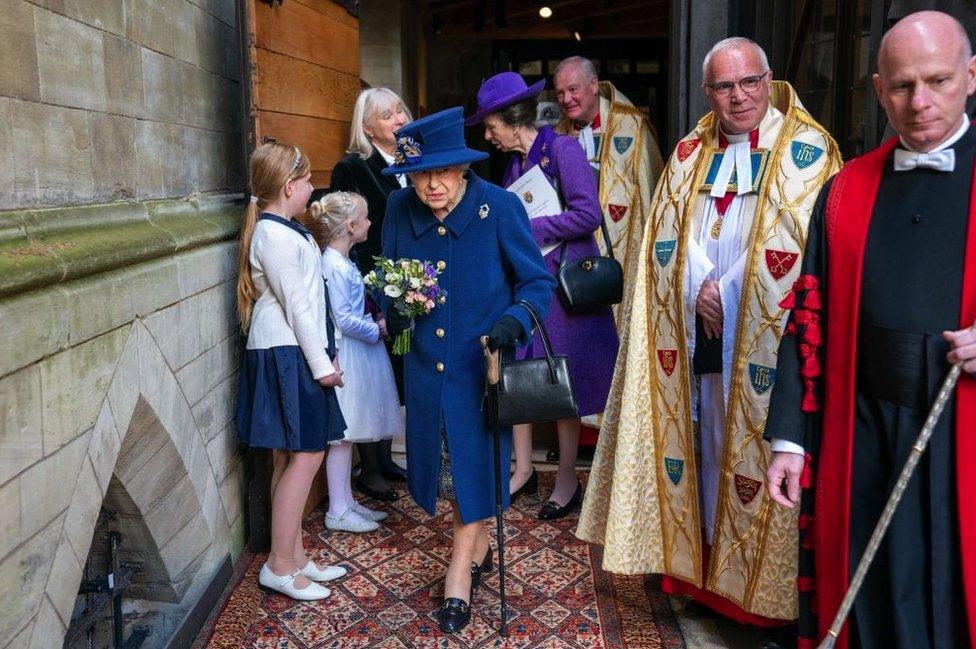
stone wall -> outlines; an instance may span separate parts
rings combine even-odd
[[[119,485],[139,512],[158,561],[152,578],[170,580],[160,621],[144,647],[160,646],[198,599],[228,555],[236,557],[244,543],[243,468],[232,425],[240,339],[233,312],[237,246],[234,240],[242,211],[243,166],[238,32],[234,0],[0,0],[0,245],[0,546],[0,584],[6,600],[0,615],[0,647],[60,647],[69,624],[98,514],[110,485]],[[129,617],[144,616],[151,589],[135,590],[125,606]]]
[[[0,16],[0,137],[0,210],[48,205],[97,203],[123,199],[172,197],[242,186],[240,69],[234,0],[3,0]]]

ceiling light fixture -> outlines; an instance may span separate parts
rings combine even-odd
[[[580,31],[574,31],[573,34],[574,37],[577,42],[581,42],[581,36],[579,32]]]
[[[554,14],[551,8],[547,6],[544,6],[539,9],[539,16],[545,19],[549,18]]]

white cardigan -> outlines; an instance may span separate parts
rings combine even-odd
[[[320,253],[318,247],[310,237],[287,225],[266,218],[258,220],[253,234],[249,254],[252,281],[260,295],[253,307],[246,349],[265,349],[281,346],[300,346],[313,375],[317,379],[334,373],[335,369],[326,352],[326,312]]]

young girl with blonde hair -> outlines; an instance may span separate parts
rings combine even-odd
[[[258,577],[261,586],[299,600],[320,600],[330,595],[329,589],[316,583],[342,577],[346,571],[340,567],[321,568],[309,559],[302,544],[301,522],[303,507],[328,442],[343,438],[345,425],[334,390],[342,384],[342,373],[328,352],[330,335],[318,247],[307,230],[292,218],[302,213],[311,193],[310,162],[297,147],[268,142],[256,148],[250,159],[250,186],[253,193],[248,204],[241,233],[237,295],[238,316],[248,339],[241,375],[236,420],[239,440],[253,447],[273,449],[274,469],[271,484],[271,552]]]
[[[352,444],[388,440],[402,433],[402,422],[393,371],[383,341],[387,337],[385,319],[376,320],[365,311],[365,285],[356,264],[350,260],[350,250],[356,244],[365,241],[370,226],[365,199],[360,194],[339,191],[329,194],[311,204],[310,209],[319,241],[323,248],[322,266],[340,343],[339,360],[348,373],[342,386],[336,392],[347,426],[344,438],[331,444],[326,461],[329,501],[325,524],[328,529],[361,532],[374,531],[387,513],[371,510],[357,503],[352,494],[351,475]]]

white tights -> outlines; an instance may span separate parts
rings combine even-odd
[[[351,485],[351,471],[353,442],[343,442],[336,444],[330,445],[328,451],[326,459],[326,472],[329,501],[328,515],[335,518],[341,517],[356,501],[353,499]]]

